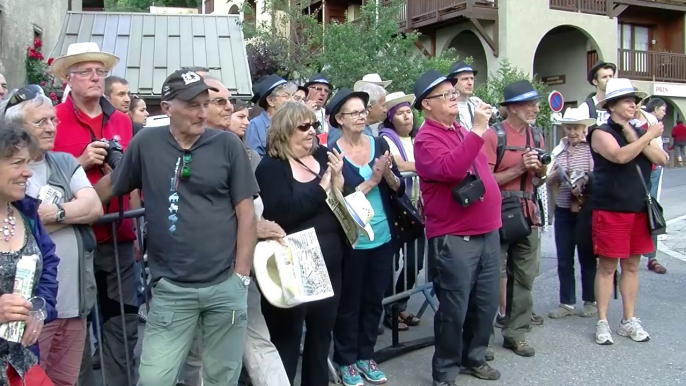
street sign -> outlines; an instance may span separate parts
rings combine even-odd
[[[552,91],[549,95],[548,102],[553,112],[561,112],[564,106],[564,99],[562,95],[559,91]]]

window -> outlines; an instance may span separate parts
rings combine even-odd
[[[645,73],[648,69],[648,52],[650,48],[651,35],[651,31],[650,27],[625,23],[620,23],[618,26],[618,46],[623,50],[620,58],[621,64],[621,71],[633,73]]]

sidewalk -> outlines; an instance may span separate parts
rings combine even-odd
[[[668,221],[667,222],[667,234],[658,237],[658,250],[676,259],[686,262],[686,216],[681,216]]]

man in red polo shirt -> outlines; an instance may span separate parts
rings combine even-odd
[[[54,150],[69,153],[76,157],[85,171],[90,182],[94,184],[116,166],[112,156],[108,156],[108,145],[106,141],[116,140],[125,150],[132,137],[132,123],[127,115],[116,110],[103,96],[105,77],[119,60],[116,56],[100,51],[96,43],[76,43],[69,46],[67,55],[54,60],[52,67],[53,74],[68,84],[71,90],[65,101],[56,107],[56,115],[60,122],[56,134]],[[109,386],[118,386],[128,384],[127,375],[134,367],[132,362],[127,364],[126,357],[133,359],[133,351],[137,341],[138,309],[134,279],[134,242],[136,238],[131,219],[115,222],[118,260],[115,256],[114,236],[111,224],[94,225],[94,230],[98,244],[95,260],[95,274],[103,323],[102,334],[103,366]],[[117,199],[104,207],[104,213],[117,213],[120,209]],[[120,300],[124,304],[125,326],[121,323]],[[129,196],[122,199],[123,210],[128,210]],[[86,359],[82,365],[86,371],[90,371],[90,361]],[[121,288],[118,288],[117,263],[121,274]],[[124,331],[126,331],[128,347],[124,346]],[[90,344],[86,341],[86,348],[90,350]]]

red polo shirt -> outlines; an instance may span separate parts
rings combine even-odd
[[[65,102],[55,106],[56,116],[60,122],[57,128],[54,151],[69,153],[78,158],[92,140],[99,140],[104,138],[108,140],[115,138],[125,150],[133,135],[132,125],[131,121],[127,115],[116,110],[105,98],[101,98],[102,114],[92,118],[81,112],[74,104],[70,94]],[[117,223],[117,241],[126,242],[135,240],[132,220],[128,219]],[[93,227],[97,241],[101,243],[110,243],[112,235],[111,224],[101,224]],[[90,183],[94,184],[105,174],[100,167],[93,167],[85,171]],[[104,213],[119,213],[119,206],[116,199],[104,206]],[[128,210],[128,194],[123,201],[123,210]]]
[[[482,138],[455,123],[452,128],[447,128],[432,120],[426,118],[415,140],[415,166],[420,179],[420,187],[424,203],[427,237],[431,238],[446,235],[467,236],[484,234],[497,230],[502,226],[501,215],[501,201],[500,190],[489,168],[487,157],[481,150],[484,143]],[[465,208],[458,204],[452,197],[452,189],[474,168],[474,164],[485,189],[485,195],[482,201],[478,201]]]

